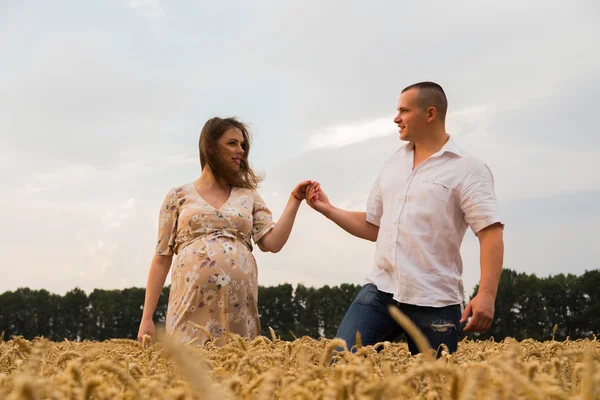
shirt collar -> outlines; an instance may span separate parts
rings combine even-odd
[[[454,140],[452,135],[448,134],[449,138],[440,150],[436,153],[432,155],[432,157],[437,156],[442,156],[445,152],[449,152],[457,155],[461,158],[464,154],[463,150],[460,148]],[[410,152],[414,150],[414,142],[410,142],[400,148],[399,151]]]
[[[440,151],[440,154],[443,154],[445,152],[450,152],[462,157],[464,154],[463,150],[458,146],[451,135],[448,135],[449,139],[445,144]]]

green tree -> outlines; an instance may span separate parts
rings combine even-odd
[[[119,306],[115,315],[113,315],[113,319],[116,326],[115,333],[116,337],[123,338],[136,339],[142,314],[145,294],[145,289],[141,288],[128,288],[118,292],[118,298]]]
[[[580,276],[560,274],[541,279],[532,274],[519,273],[505,268],[501,275],[495,305],[495,316],[490,329],[484,333],[466,335],[481,339],[492,337],[500,341],[508,336],[521,340],[527,338],[546,340],[550,338],[555,324],[559,326],[555,338],[561,341],[568,336],[574,339],[600,334],[600,269],[590,270]],[[41,335],[52,340],[104,340],[114,338],[136,338],[142,313],[145,292],[144,288],[132,288],[121,290],[95,290],[88,296],[78,287],[62,296],[52,294],[45,290],[32,290],[27,287],[0,294],[0,330],[8,338],[14,335],[21,335],[29,340]],[[334,337],[345,313],[360,289],[359,285],[345,284],[316,288],[299,285],[295,291],[290,283],[271,287],[259,287],[258,305],[261,322],[261,334],[270,336],[269,325],[283,340],[292,340],[291,330],[296,336],[325,337],[330,338]],[[162,291],[154,315],[154,321],[158,324],[165,323],[170,289],[167,285]],[[477,285],[471,298],[477,294]]]
[[[318,310],[321,304],[320,291],[312,287],[306,287],[303,285],[297,285],[294,296],[295,323],[294,334],[299,338],[303,336],[307,336],[317,338],[320,336],[319,331],[322,325]]]
[[[547,328],[545,328],[546,315],[546,311],[542,295],[542,281],[536,275],[519,274],[516,283],[517,302],[515,306],[517,310],[517,319],[519,322],[519,332],[516,338],[520,340],[527,338],[539,340],[543,339],[548,332]]]
[[[510,336],[515,337],[519,332],[519,323],[517,319],[517,310],[516,306],[517,300],[516,283],[519,278],[519,274],[509,269],[503,269],[499,282],[497,295],[495,301],[495,312],[494,319],[488,331],[477,336],[482,339],[486,339],[492,337],[495,339],[500,339],[506,336]],[[472,299],[477,294],[479,287],[478,284],[473,291]]]
[[[259,287],[258,300],[258,308],[261,326],[261,334],[270,337],[269,327],[271,327],[282,340],[290,340],[294,338],[290,332],[295,326],[295,322],[294,317],[296,313],[294,309],[295,305],[293,297],[293,287],[289,284],[282,284],[272,287]]]
[[[13,292],[7,292],[0,297],[0,311],[2,315],[0,322],[7,337],[14,335],[21,335],[30,340],[38,336],[54,340],[60,339],[55,333],[55,328],[59,326],[58,307],[57,307],[60,296],[50,293],[46,290],[32,290],[28,288],[20,288]]]
[[[86,328],[85,333],[85,337],[91,340],[105,340],[118,337],[117,332],[118,331],[117,320],[113,317],[118,314],[121,306],[119,303],[120,290],[111,290],[95,289],[89,296],[90,308],[89,306],[91,323]]]
[[[89,306],[89,300],[84,291],[79,288],[75,288],[64,295],[59,301],[60,325],[60,340],[67,339],[71,341],[77,341],[84,338],[84,333],[91,322]]]
[[[546,307],[546,318],[545,325],[546,333],[543,339],[550,339],[552,335],[553,326],[559,326],[555,335],[555,340],[564,340],[567,336],[576,337],[581,333],[580,322],[584,298],[583,294],[580,289],[580,278],[571,274],[566,275],[561,274],[553,276],[549,276],[543,280],[542,290],[544,302]]]
[[[520,273],[504,268],[501,274],[495,301],[495,310],[494,319],[488,331],[481,333],[470,333],[465,336],[481,339],[487,339],[493,336],[495,340],[501,340],[508,336],[521,340],[525,338],[542,338],[545,331],[545,317],[546,311],[541,294],[542,284],[541,280],[534,275],[529,275],[525,273]],[[475,286],[471,299],[475,297],[479,289],[479,285]]]
[[[8,291],[0,295],[0,329],[5,333],[5,337],[9,338],[14,335],[21,335],[30,340],[35,334],[31,322],[32,320],[30,310],[26,302],[31,289],[26,288],[19,288],[15,291]]]
[[[347,310],[358,293],[361,287],[357,285],[347,284],[343,284],[339,286],[329,287],[327,284],[319,289],[321,298],[320,317],[322,324],[322,333],[324,337],[329,338],[335,337],[338,328],[342,321]]]
[[[579,307],[578,311],[579,317],[576,321],[580,328],[577,336],[590,337],[593,333],[600,338],[600,270],[596,269],[585,272],[579,279],[579,283],[578,288],[581,295],[581,303],[577,305]]]

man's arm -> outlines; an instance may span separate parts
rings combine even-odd
[[[494,315],[494,307],[503,261],[504,246],[503,239],[503,232],[504,226],[500,219],[494,187],[494,179],[490,169],[483,163],[479,163],[471,172],[460,188],[461,208],[464,213],[466,221],[479,239],[480,245],[480,263],[481,275],[478,293],[467,305],[461,319],[461,323],[465,321],[472,312],[473,316],[464,330],[470,332],[479,332],[486,331],[491,325]]]
[[[497,223],[483,229],[477,233],[480,244],[480,263],[481,275],[479,287],[477,295],[468,303],[464,311],[461,319],[461,323],[465,321],[472,312],[472,317],[464,329],[466,332],[483,332],[489,329],[493,320],[495,309],[495,303],[503,262],[504,245],[503,240],[503,229],[501,224]]]
[[[479,293],[484,293],[495,298],[496,296],[503,263],[504,246],[503,239],[503,230],[501,225],[498,223],[479,231],[478,236],[480,244],[480,260],[481,276],[479,288]]]
[[[366,216],[366,212],[344,210],[333,206],[330,202],[327,196],[320,188],[320,184],[316,182],[309,187],[306,200],[309,206],[321,213],[339,226],[347,232],[357,237],[371,241],[376,242],[379,230],[379,226],[373,224],[368,222]]]
[[[347,232],[357,237],[375,242],[377,239],[379,227],[366,221],[366,212],[344,210],[333,206],[330,212],[324,214],[327,218],[331,220]]]

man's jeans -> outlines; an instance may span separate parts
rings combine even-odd
[[[404,331],[391,316],[388,310],[388,306],[395,305],[408,316],[427,338],[431,347],[437,351],[437,357],[441,355],[440,344],[444,343],[452,354],[457,350],[461,313],[459,304],[439,308],[419,306],[400,303],[394,300],[392,294],[379,291],[374,284],[366,284],[362,288],[347,311],[337,333],[337,337],[345,340],[350,351],[355,344],[357,331],[360,332],[361,340],[363,345],[373,345],[379,342],[392,341]],[[411,337],[407,334],[408,346],[412,356],[420,352]]]

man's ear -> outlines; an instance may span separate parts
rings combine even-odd
[[[436,107],[429,107],[427,110],[427,118],[428,122],[432,122],[437,116],[437,110],[434,108]]]

